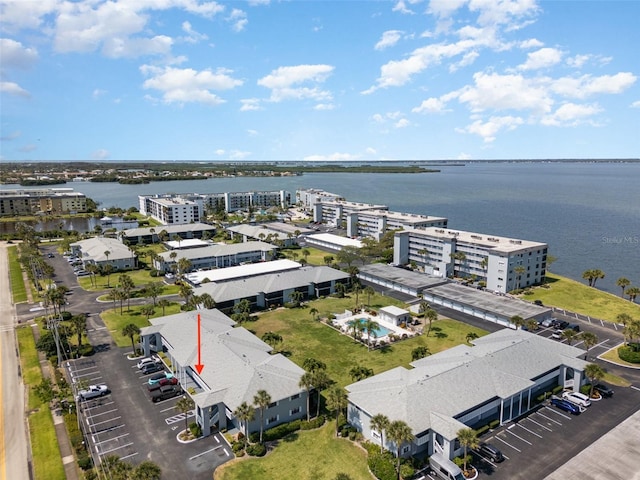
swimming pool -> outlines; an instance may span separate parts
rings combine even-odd
[[[379,338],[387,335],[393,331],[381,326],[377,326],[379,327],[374,329],[373,328],[371,336],[374,337]],[[362,324],[366,323],[368,319],[364,318],[360,318],[358,321]],[[366,336],[366,330],[364,333]]]

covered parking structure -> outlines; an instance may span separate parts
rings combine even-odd
[[[424,290],[431,287],[444,284],[449,281],[445,278],[421,273],[399,267],[391,266],[377,263],[377,264],[364,265],[360,267],[357,276],[359,279],[384,288],[396,291],[417,297],[421,295]]]

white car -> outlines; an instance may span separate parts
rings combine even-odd
[[[585,395],[579,392],[566,391],[562,394],[562,398],[563,398],[577,405],[584,407],[589,407],[591,404],[591,402],[587,395]]]
[[[160,363],[160,359],[156,357],[145,357],[138,361],[136,365],[138,369],[142,369],[145,365],[150,364],[156,364]]]
[[[86,390],[81,390],[78,394],[78,400],[87,400],[107,395],[110,391],[106,384],[100,384],[96,385],[90,385]]]

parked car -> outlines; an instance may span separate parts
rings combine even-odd
[[[152,391],[151,396],[151,400],[155,403],[160,401],[169,399],[179,395],[182,393],[182,389],[178,386],[170,385],[165,385],[156,390]]]
[[[551,404],[562,410],[563,410],[574,415],[578,415],[582,412],[580,406],[563,399],[559,398],[551,398]]]
[[[176,385],[178,384],[178,379],[175,377],[168,378],[164,377],[166,378],[162,378],[157,382],[153,384],[149,384],[148,386],[148,390],[151,391],[159,389],[163,386],[167,386]]]
[[[539,306],[543,306],[543,302],[541,300],[537,299],[538,300],[534,300],[534,304]]]
[[[163,370],[163,366],[161,364],[155,363],[149,363],[145,365],[143,365],[140,369],[141,373],[145,375],[146,375],[157,372]]]
[[[145,357],[138,361],[136,365],[138,369],[142,369],[145,365],[150,364],[157,364],[161,363],[160,359],[156,357]]]
[[[500,450],[494,446],[488,443],[481,443],[478,449],[479,452],[486,457],[490,458],[492,462],[499,463],[504,460],[504,457]]]
[[[573,324],[571,323],[567,325],[566,329],[570,329],[575,331],[576,332],[580,332],[580,326],[577,324]]]
[[[585,407],[589,407],[591,404],[591,402],[587,395],[577,392],[570,391],[566,391],[562,393],[562,398],[571,402],[578,405]]]
[[[56,256],[52,253],[48,253],[47,257],[49,258],[53,258]]]
[[[558,330],[563,330],[567,328],[570,322],[557,319],[555,319],[555,320],[552,324],[553,327]]]
[[[96,385],[91,385],[86,389],[78,391],[78,400],[82,401],[83,400],[89,400],[94,398],[101,397],[106,395],[111,392],[106,384],[100,384]]]
[[[170,372],[165,372],[167,371],[159,373],[158,373],[151,376],[148,380],[148,384],[151,385],[158,383],[163,379],[166,379],[173,378],[173,374]]]
[[[596,384],[594,387],[594,391],[597,391],[602,397],[606,397],[608,398],[613,396],[614,392],[610,387],[604,384]]]
[[[551,327],[555,319],[551,318],[546,318],[548,319],[544,319],[541,323],[541,326],[547,328]]]
[[[558,340],[561,340],[563,337],[563,330],[557,329],[551,334],[550,338]]]

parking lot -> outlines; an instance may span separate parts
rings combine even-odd
[[[155,403],[151,401],[148,386],[149,375],[143,375],[136,366],[136,362],[127,358],[130,349],[118,349],[113,346],[89,359],[70,360],[66,365],[70,378],[83,387],[94,384],[106,384],[111,392],[104,396],[79,402],[79,417],[87,443],[96,464],[109,455],[116,455],[135,464],[149,459],[161,467],[164,478],[179,478],[210,479],[215,468],[234,457],[230,447],[220,433],[186,444],[177,441],[177,434],[185,428],[185,416],[187,424],[194,422],[195,412],[181,413],[174,407],[181,395]]]

